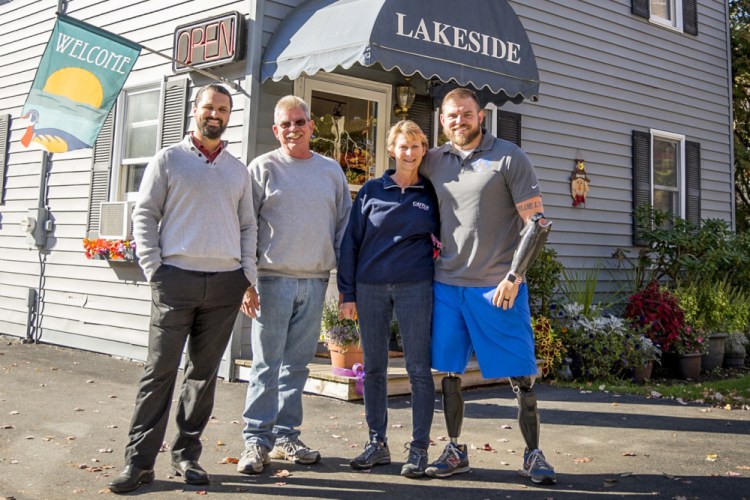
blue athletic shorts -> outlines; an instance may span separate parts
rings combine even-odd
[[[506,310],[496,307],[491,303],[496,287],[461,287],[433,282],[432,368],[444,372],[463,373],[473,351],[476,355],[483,378],[517,377],[537,374],[533,335],[528,299],[528,290],[525,284],[521,285],[513,308]]]

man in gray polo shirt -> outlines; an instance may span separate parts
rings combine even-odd
[[[544,217],[541,193],[534,169],[528,156],[516,145],[496,138],[481,128],[483,113],[476,96],[471,90],[459,88],[447,93],[442,103],[440,120],[449,143],[429,151],[424,161],[422,171],[432,182],[438,195],[441,225],[442,250],[435,268],[432,352],[433,369],[449,373],[442,381],[444,411],[450,440],[441,457],[426,469],[426,476],[442,478],[470,470],[466,444],[457,444],[464,412],[458,373],[463,374],[470,357],[475,352],[483,377],[488,378],[508,377],[519,402],[519,423],[526,445],[523,468],[519,472],[536,483],[549,484],[556,482],[554,470],[539,448],[539,420],[533,384],[537,372],[527,288],[523,280],[523,274],[546,237],[550,224]],[[533,245],[525,235],[522,243],[521,230],[528,236],[534,236]]]

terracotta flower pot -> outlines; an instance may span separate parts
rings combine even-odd
[[[654,363],[653,361],[649,361],[648,363],[642,366],[635,368],[633,374],[633,381],[640,384],[645,382],[645,380],[650,379],[652,374]]]
[[[330,352],[332,368],[342,368],[351,369],[354,364],[358,363],[362,364],[364,363],[363,352],[360,345],[339,346],[329,343],[328,348]]]
[[[681,379],[696,379],[700,376],[702,357],[701,353],[691,353],[687,354],[681,354],[678,358],[678,368]]]

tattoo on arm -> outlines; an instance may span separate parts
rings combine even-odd
[[[521,213],[529,211],[538,211],[542,207],[542,203],[538,201],[529,201],[531,202],[526,202],[516,205],[517,211]]]

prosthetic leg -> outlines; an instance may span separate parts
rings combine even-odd
[[[527,450],[534,450],[539,448],[540,419],[537,409],[537,401],[535,393],[533,389],[534,377],[530,376],[516,377],[510,378],[510,383],[518,401],[518,421],[520,429],[526,445]]]
[[[467,448],[465,444],[458,444],[464,413],[464,402],[461,391],[461,378],[452,373],[442,379],[442,400],[447,430],[449,435],[450,441],[439,458],[425,469],[425,475],[430,477],[445,478],[455,474],[470,471]]]
[[[461,378],[452,374],[450,374],[442,379],[442,402],[446,424],[450,442],[457,445],[461,430],[464,413],[464,402],[461,391]]]
[[[512,388],[517,397],[519,409],[518,414],[519,426],[526,445],[523,468],[519,473],[524,476],[530,478],[535,484],[552,484],[556,482],[556,475],[554,469],[547,461],[539,447],[540,420],[537,408],[537,400],[533,388],[535,377],[530,376],[514,377],[509,379]]]

